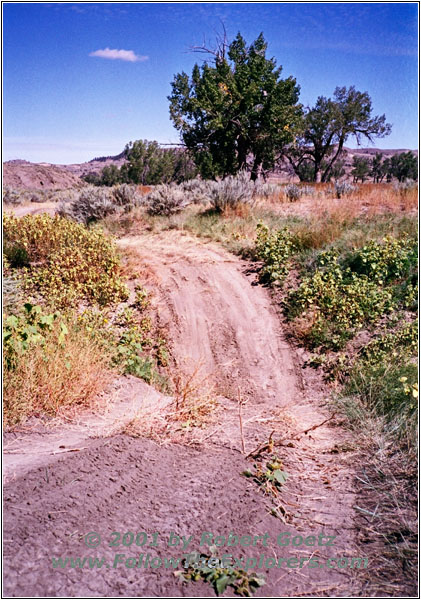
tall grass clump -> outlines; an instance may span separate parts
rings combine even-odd
[[[287,200],[291,202],[297,201],[301,198],[302,194],[302,190],[301,189],[298,185],[294,184],[289,184],[284,187],[284,194]]]
[[[399,328],[396,332],[383,334],[363,347],[358,356],[346,373],[345,384],[341,392],[341,398],[346,400],[348,405],[352,402],[361,402],[366,411],[385,417],[386,429],[402,440],[409,449],[415,450],[417,442],[418,403],[418,379],[417,358],[418,336],[418,321],[406,324]]]
[[[350,184],[346,182],[339,182],[335,181],[333,190],[336,197],[338,199],[343,198],[341,197],[347,196],[354,193],[355,192],[357,188],[353,185]]]
[[[56,415],[75,406],[89,406],[110,379],[111,372],[109,367],[110,357],[109,349],[74,317],[67,317],[56,312],[52,314],[39,306],[26,303],[22,309],[10,313],[5,320],[3,333],[4,343],[3,365],[4,381],[4,426],[14,425],[32,416],[49,415]]]

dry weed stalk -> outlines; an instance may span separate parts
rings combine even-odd
[[[242,408],[245,401],[242,397],[240,387],[238,387],[238,400],[239,416],[240,432],[242,448],[242,454],[246,454],[244,435],[243,427],[242,412]]]
[[[214,411],[217,403],[213,385],[210,380],[211,376],[202,374],[203,361],[199,361],[188,368],[179,368],[172,379],[174,392],[174,410],[170,416],[174,421],[180,421],[199,426],[208,421],[211,415]]]

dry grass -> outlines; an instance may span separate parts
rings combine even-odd
[[[191,365],[182,365],[175,373],[172,378],[174,393],[173,411],[170,416],[172,420],[184,423],[187,426],[201,426],[209,421],[216,408],[217,404],[213,385],[209,375],[202,374],[202,362]]]
[[[144,406],[137,413],[121,430],[121,432],[132,437],[144,437],[152,439],[160,444],[179,443],[191,443],[190,435],[192,431],[200,429],[214,422],[214,416],[218,405],[214,388],[209,376],[202,373],[202,362],[192,363],[184,361],[180,368],[175,371],[172,378],[173,395],[168,404],[162,405],[157,411],[156,406]]]
[[[357,541],[365,550],[364,555],[369,558],[370,570],[360,571],[358,575],[363,581],[367,597],[416,597],[418,542],[417,529],[417,497],[416,458],[415,453],[409,453],[398,445],[393,437],[387,433],[387,427],[383,418],[376,415],[354,399],[350,404],[345,401],[343,408],[349,419],[349,426],[354,430],[361,455],[360,465],[357,470],[356,487],[357,495],[356,507]]]
[[[59,333],[58,328],[53,330],[44,345],[35,345],[24,353],[14,369],[4,371],[4,426],[13,425],[29,417],[45,414],[57,416],[64,412],[67,414],[73,409],[81,406],[86,407],[92,406],[99,393],[104,390],[112,377],[109,365],[110,358],[102,345],[92,339],[85,331],[69,327],[69,333],[61,345],[58,340]]]
[[[228,219],[232,218],[239,217],[243,219],[249,218],[252,212],[252,207],[248,204],[242,204],[240,203],[233,206],[227,206],[222,213],[222,217]]]

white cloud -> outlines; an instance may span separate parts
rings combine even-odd
[[[121,60],[129,62],[142,62],[148,60],[149,56],[136,55],[132,50],[116,49],[112,49],[108,48],[100,49],[90,53],[89,57],[90,56],[98,57],[113,60]]]

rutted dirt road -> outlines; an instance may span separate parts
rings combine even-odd
[[[151,556],[182,556],[183,552],[165,545],[171,532],[193,537],[189,550],[198,550],[202,532],[268,535],[268,547],[221,548],[235,557],[250,556],[314,558],[325,564],[326,558],[365,556],[355,545],[352,452],[337,452],[346,441],[345,432],[332,420],[312,430],[330,416],[320,405],[320,393],[306,387],[294,354],[283,335],[266,289],[255,285],[255,275],[247,273],[249,265],[218,248],[176,231],[125,238],[119,244],[139,253],[139,261],[146,265],[154,287],[162,325],[167,327],[174,355],[181,369],[188,364],[201,364],[201,370],[214,380],[219,403],[214,422],[197,434],[197,444],[191,447],[117,435],[91,440],[85,449],[40,467],[35,464],[26,473],[9,478],[5,488],[5,593],[10,596],[206,596],[214,593],[206,583],[182,585],[169,569],[112,567],[116,553],[137,557],[143,550],[138,547],[108,547],[112,532],[160,532],[159,545],[150,549]],[[352,570],[341,568],[290,568],[255,568],[265,574],[267,583],[255,595],[272,597],[345,595],[360,592]],[[237,400],[238,388],[245,403],[243,408],[244,440],[247,453],[267,441],[272,431],[274,440],[284,439],[283,445],[274,449],[290,476],[278,499],[278,518],[270,513],[275,504],[241,473],[254,464],[242,454]],[[104,557],[111,567],[98,569],[52,568],[52,557],[79,557]],[[336,536],[332,546],[277,546],[277,536],[283,532],[304,536]],[[101,534],[103,542],[97,549],[85,547],[83,536],[92,530]],[[139,388],[139,401],[145,390]]]

